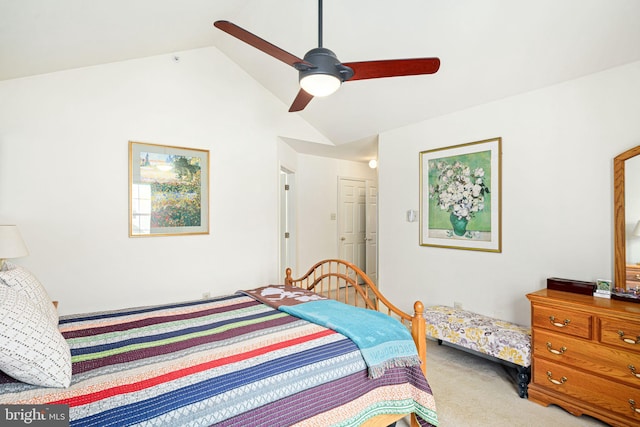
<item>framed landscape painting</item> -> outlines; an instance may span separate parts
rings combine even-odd
[[[150,236],[160,236],[209,233],[209,151],[180,147],[134,142],[129,141],[129,237]]]
[[[501,138],[485,140],[420,152],[420,246],[428,246],[495,252],[501,252]]]

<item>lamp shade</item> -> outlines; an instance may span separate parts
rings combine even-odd
[[[16,258],[28,255],[28,251],[22,238],[17,226],[15,225],[0,225],[0,259]]]

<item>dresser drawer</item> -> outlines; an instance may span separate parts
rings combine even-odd
[[[626,350],[632,351],[640,353],[640,323],[607,318],[600,318],[600,341],[603,343],[612,345],[623,348]]]
[[[592,314],[575,311],[534,305],[532,308],[532,322],[534,328],[541,328],[579,337],[588,339],[592,339]]]
[[[633,287],[640,285],[640,266],[638,265],[631,265],[627,264],[626,267],[626,276],[627,286],[631,285]]]
[[[631,386],[640,387],[640,354],[633,352],[624,351],[569,336],[541,330],[535,330],[533,336],[533,353],[535,358],[539,357],[582,369],[598,375],[624,382]]]
[[[540,358],[535,360],[533,374],[533,382],[539,386],[612,412],[622,415],[630,420],[629,424],[640,425],[640,387],[633,387],[618,383]]]

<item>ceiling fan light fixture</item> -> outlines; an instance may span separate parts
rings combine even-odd
[[[346,72],[335,55],[331,50],[320,47],[310,50],[304,57],[304,61],[309,64],[314,64],[310,67],[302,66],[299,69],[299,79],[300,87],[307,93],[316,97],[322,97],[330,95],[339,89],[346,76],[350,77]]]
[[[332,94],[340,88],[342,81],[337,77],[330,74],[310,74],[302,77],[300,80],[300,87],[306,92],[315,97],[324,97]]]

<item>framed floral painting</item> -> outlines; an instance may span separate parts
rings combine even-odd
[[[420,245],[492,252],[501,252],[501,147],[502,141],[500,137],[491,139],[420,152]]]
[[[129,237],[150,236],[159,236],[209,233],[209,151],[180,147],[134,142],[129,142]]]

